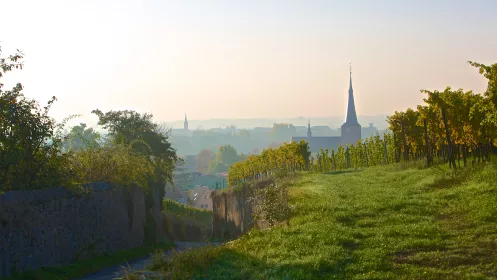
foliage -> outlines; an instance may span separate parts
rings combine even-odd
[[[164,185],[168,182],[172,183],[172,172],[177,159],[175,151],[168,141],[168,132],[165,128],[154,123],[150,114],[142,114],[132,111],[112,111],[104,113],[98,110],[93,111],[99,118],[99,124],[109,131],[110,142],[104,143],[100,140],[100,135],[83,123],[72,128],[68,135],[62,135],[62,130],[67,120],[57,124],[48,114],[51,106],[56,100],[54,96],[43,109],[38,103],[25,97],[22,93],[22,85],[18,84],[11,90],[4,91],[0,83],[0,191],[20,189],[50,188],[60,186],[68,186],[101,181],[127,186],[136,185],[143,187],[154,187],[155,191],[164,192]],[[22,68],[22,53],[18,53],[5,58],[0,56],[0,78],[8,71]]]
[[[287,221],[291,213],[291,209],[288,202],[288,185],[280,181],[276,183],[274,180],[270,180],[264,183],[262,187],[253,188],[254,195],[248,199],[249,201],[254,200],[255,202],[254,213],[255,219],[262,223],[272,227],[282,222]]]
[[[208,246],[193,249],[178,253],[173,250],[174,254],[171,258],[164,260],[164,265],[158,270],[161,274],[161,279],[197,279],[192,276],[196,275],[196,271],[202,271],[209,267],[217,258],[221,252],[220,247],[208,245]],[[205,278],[205,274],[200,278]]]
[[[186,205],[180,203],[169,199],[163,199],[163,210],[174,214],[179,216],[188,217],[201,221],[212,221],[212,211],[207,210],[203,209],[200,209]]]
[[[209,149],[204,149],[197,155],[196,160],[196,171],[199,172],[205,173],[209,172],[210,164],[214,161],[215,157],[214,153]]]
[[[128,110],[120,111],[111,111],[104,113],[98,109],[91,111],[100,118],[98,124],[109,131],[110,140],[115,143],[120,143],[131,146],[135,153],[141,155],[149,161],[154,169],[153,176],[148,176],[148,185],[152,186],[160,192],[161,197],[164,192],[164,185],[173,183],[173,171],[178,158],[175,151],[168,140],[169,131],[163,127],[154,122],[152,114],[141,114],[137,112]]]
[[[464,166],[472,155],[472,163],[488,160],[491,151],[497,143],[497,113],[496,109],[497,99],[497,64],[489,66],[473,62],[468,62],[473,66],[478,67],[480,71],[488,80],[488,86],[486,92],[482,95],[460,89],[454,90],[448,87],[443,91],[436,91],[421,90],[428,96],[424,99],[425,105],[418,106],[416,110],[408,109],[404,112],[396,112],[388,118],[390,129],[397,140],[394,144],[396,150],[405,155],[405,159],[412,158],[416,159],[425,158],[429,160],[437,157],[441,157],[450,162],[452,167],[456,167],[456,158],[459,166],[462,158]],[[426,121],[426,135],[424,135],[424,127]]]
[[[0,191],[16,189],[33,189],[48,186],[57,186],[65,183],[65,172],[63,168],[66,164],[64,156],[59,153],[60,141],[56,136],[57,124],[48,114],[52,104],[56,100],[54,96],[43,109],[35,100],[27,99],[22,93],[23,86],[19,83],[12,89],[4,91],[0,82]],[[22,69],[22,52],[4,58],[0,56],[0,79],[5,73],[15,69]]]
[[[63,152],[78,151],[86,148],[93,147],[98,147],[103,143],[100,143],[101,138],[100,134],[93,129],[94,128],[89,127],[84,123],[80,123],[79,125],[73,126],[63,142]]]
[[[392,134],[386,133],[382,136],[377,134],[366,139],[357,141],[356,145],[349,145],[345,148],[340,145],[337,150],[331,149],[331,151],[327,149],[322,150],[310,159],[310,165],[309,169],[314,172],[326,172],[337,171],[352,168],[361,168],[387,164],[395,162],[395,153]]]
[[[234,163],[239,161],[239,156],[236,150],[230,145],[224,145],[220,147],[219,148],[216,154],[216,161],[222,163],[229,165],[231,165]]]
[[[250,155],[246,161],[236,163],[231,167],[228,173],[228,185],[230,186],[253,180],[267,178],[273,175],[277,172],[287,173],[302,170],[308,170],[310,153],[309,151],[308,142],[302,141],[299,143],[293,142],[285,144],[276,149],[264,149],[260,155]]]
[[[464,167],[470,159],[472,164],[489,160],[491,151],[495,151],[497,144],[497,120],[494,100],[497,81],[497,64],[489,66],[471,62],[475,67],[480,67],[480,71],[490,81],[485,95],[475,94],[471,91],[453,90],[448,86],[443,92],[422,90],[428,97],[424,99],[425,105],[418,106],[416,110],[410,108],[405,111],[396,112],[388,117],[389,127],[389,132],[381,136],[377,134],[366,139],[358,141],[355,145],[339,146],[337,150],[322,150],[316,155],[310,159],[310,170],[320,172],[327,172],[353,168],[368,167],[396,162],[401,162],[404,166],[407,161],[413,161],[417,163],[423,158],[428,166],[441,158],[445,162],[450,162],[451,167],[461,166],[461,159]]]
[[[352,170],[332,172],[328,174],[302,173],[299,181],[289,189],[290,202],[294,208],[290,222],[291,226],[280,226],[265,231],[253,230],[236,240],[216,248],[189,251],[189,256],[175,258],[161,270],[165,274],[184,269],[190,279],[445,279],[491,279],[495,273],[497,211],[495,207],[497,188],[494,182],[497,178],[497,169],[492,163],[482,168],[455,173],[444,167],[399,170],[393,165],[369,168],[359,171]]]
[[[132,149],[130,145],[115,143],[109,143],[102,147],[93,147],[76,152],[69,153],[69,162],[71,178],[78,184],[97,182],[105,182],[115,184],[121,186],[134,186],[147,187],[149,182],[149,178],[154,176],[154,166],[145,156],[138,153]]]
[[[231,165],[242,160],[242,156],[237,153],[233,146],[229,145],[224,145],[219,147],[214,161],[211,161],[209,168],[209,173],[214,174],[216,173],[227,172]]]

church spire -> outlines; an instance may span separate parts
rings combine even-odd
[[[310,120],[308,120],[308,127],[307,136],[308,138],[312,137],[311,127],[310,124]]]
[[[186,113],[185,113],[184,128],[184,130],[188,130],[188,122]]]
[[[348,99],[348,105],[346,119],[346,124],[358,124],[354,100],[352,82],[352,78],[351,63],[350,65],[350,78],[349,89],[348,94],[349,92]]]

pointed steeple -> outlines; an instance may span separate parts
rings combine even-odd
[[[308,120],[308,127],[307,136],[308,138],[312,137],[311,127],[310,124],[310,120]]]
[[[353,92],[352,82],[352,78],[351,65],[350,66],[350,78],[349,89],[348,94],[349,92],[348,99],[348,105],[346,119],[345,124],[358,124],[358,122],[355,107]]]
[[[188,122],[186,113],[185,112],[184,126],[184,130],[188,130]]]

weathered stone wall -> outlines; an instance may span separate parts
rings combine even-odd
[[[153,206],[146,208],[144,191],[140,188],[133,188],[129,190],[122,188],[113,188],[103,185],[88,187],[89,192],[84,194],[78,194],[63,188],[26,191],[14,191],[0,194],[0,276],[10,275],[14,271],[20,271],[69,263],[76,260],[97,256],[106,253],[138,247],[144,244],[147,212],[153,214],[148,216],[154,217],[156,228],[156,239],[164,238],[164,230],[162,218],[160,214],[160,198],[155,197]]]
[[[253,185],[245,185],[229,190],[217,191],[212,194],[213,206],[213,237],[216,239],[234,239],[247,232],[255,226],[259,228],[264,228],[267,226],[264,224],[255,217],[255,212],[256,202],[253,198],[253,191],[258,188],[262,188],[273,181],[269,180],[265,180]]]

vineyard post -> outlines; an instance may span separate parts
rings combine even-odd
[[[366,157],[366,167],[369,167],[368,152],[368,147],[366,146],[366,142],[364,142],[364,154]]]
[[[430,165],[430,159],[429,148],[429,144],[427,130],[427,120],[425,117],[423,120],[424,129],[425,145],[425,151],[427,163],[428,168]]]
[[[408,152],[409,152],[407,144],[407,141],[405,133],[405,128],[404,123],[402,120],[401,126],[403,142],[403,146],[404,150],[403,152],[404,156],[404,161],[408,161],[409,160],[409,156]]]
[[[457,150],[457,157],[458,165],[459,169],[461,167],[460,163],[461,153],[461,146],[459,143],[457,146],[456,144]]]
[[[399,155],[398,150],[401,150],[397,148],[397,144],[395,131],[393,131],[393,142],[394,148],[393,146],[394,152],[395,162],[397,162],[397,163],[401,160],[399,159],[400,157],[400,153]]]
[[[345,168],[350,168],[350,155],[349,146],[347,146],[347,150],[345,152]]]
[[[336,171],[336,162],[335,158],[334,149],[332,149],[332,156],[333,166],[333,170]]]
[[[363,154],[362,156],[362,150],[359,150],[359,161],[358,165],[360,166],[362,163]],[[357,156],[357,153],[356,154]]]
[[[450,135],[450,131],[447,120],[447,114],[445,108],[442,108],[442,115],[445,128],[446,135],[448,146],[448,151],[447,149],[448,155],[449,167],[451,167],[456,168],[455,161],[452,154],[452,147]]]
[[[319,152],[317,155],[318,166],[319,172],[322,172],[321,163],[321,158]]]
[[[489,160],[490,162],[490,149],[492,144],[490,143],[492,142],[489,138],[486,130],[484,126],[484,135],[485,143],[484,141],[485,156],[488,162]]]
[[[388,154],[387,147],[386,136],[385,132],[383,138],[384,154],[384,164],[388,164]]]

